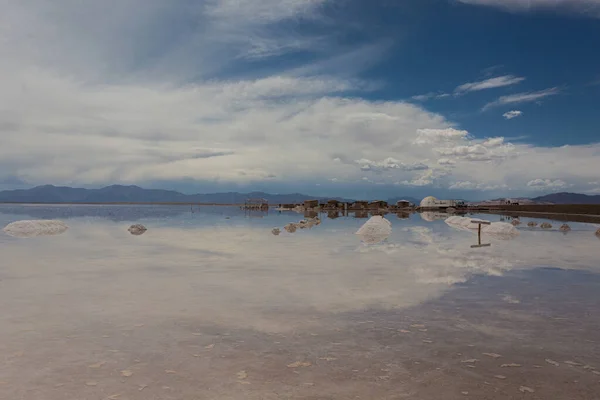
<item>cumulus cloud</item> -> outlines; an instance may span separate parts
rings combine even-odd
[[[255,1],[213,0],[206,2],[147,0],[129,0],[116,3],[110,14],[101,3],[89,0],[76,2],[31,0],[5,4],[0,19],[3,40],[0,40],[0,105],[0,169],[7,183],[85,185],[162,183],[166,186],[188,182],[242,185],[269,184],[271,188],[292,187],[299,182],[307,187],[337,181],[335,187],[355,185],[390,185],[430,186],[445,189],[457,182],[501,188],[506,185],[519,190],[534,190],[526,183],[546,175],[579,187],[597,179],[599,145],[542,148],[522,143],[515,146],[503,138],[478,139],[488,132],[467,132],[442,115],[408,102],[372,100],[372,83],[358,79],[357,62],[367,54],[373,63],[387,47],[378,43],[340,49],[334,37],[306,33],[299,37],[289,25],[305,24],[305,31],[316,32],[330,22],[320,14],[328,1],[275,0]],[[279,55],[306,51],[310,57],[290,57],[292,65],[281,66]]]
[[[433,129],[427,128],[425,129],[419,129],[417,132],[417,137],[414,142],[415,144],[419,145],[436,144],[445,142],[449,142],[457,140],[465,139],[468,135],[468,131],[462,130],[457,130],[453,128],[439,129]]]
[[[547,97],[559,94],[560,92],[559,88],[555,87],[539,91],[529,92],[520,93],[511,95],[503,96],[499,98],[495,101],[487,104],[483,107],[483,111],[487,110],[491,108],[499,106],[537,101]]]
[[[477,91],[496,88],[514,85],[520,83],[526,79],[522,77],[518,77],[511,75],[504,75],[506,76],[501,76],[487,79],[482,81],[468,83],[458,86],[455,90],[455,94],[463,94],[469,92]]]
[[[518,110],[511,110],[513,111],[509,111],[503,114],[503,117],[508,120],[519,117],[523,115],[523,112]]]
[[[439,165],[444,166],[451,166],[456,164],[456,161],[448,158],[441,158],[437,161]]]

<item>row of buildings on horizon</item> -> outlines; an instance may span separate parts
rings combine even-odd
[[[422,211],[429,210],[454,210],[466,209],[476,207],[517,205],[521,204],[521,199],[502,199],[475,203],[471,203],[458,199],[438,199],[432,196],[426,196],[419,204],[415,204],[407,200],[400,200],[393,204],[390,204],[386,201],[381,200],[345,202],[333,199],[328,201],[310,200],[306,200],[301,204],[278,204],[279,210],[294,210],[303,209],[310,210],[314,209],[327,210],[383,210],[395,211],[408,210]],[[244,207],[249,208],[268,208],[269,206],[267,201],[263,199],[249,199]]]

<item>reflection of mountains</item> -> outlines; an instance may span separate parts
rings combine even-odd
[[[0,213],[12,215],[24,215],[36,219],[65,219],[89,217],[93,217],[107,219],[115,222],[130,221],[136,221],[148,218],[168,218],[190,213],[190,208],[183,206],[179,207],[157,206],[0,206]]]

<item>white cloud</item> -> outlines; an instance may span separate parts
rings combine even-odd
[[[485,140],[482,144],[484,146],[489,148],[494,147],[500,146],[504,144],[505,139],[502,137],[495,137],[493,138],[489,138]]]
[[[459,86],[455,89],[455,93],[460,94],[470,92],[502,87],[514,85],[520,83],[526,79],[522,77],[518,77],[511,75],[506,75],[487,79],[482,81],[467,83]]]
[[[504,96],[493,102],[486,104],[483,108],[484,111],[491,108],[498,106],[513,104],[523,103],[528,102],[533,102],[551,96],[559,94],[560,90],[556,87],[539,91],[531,92],[527,92]]]
[[[372,83],[358,80],[354,61],[368,56],[372,63],[387,47],[379,43],[338,51],[332,38],[302,36],[300,47],[296,34],[280,26],[301,20],[319,25],[322,1],[236,2],[232,0],[206,3],[153,0],[129,0],[117,3],[109,14],[95,1],[53,2],[34,0],[8,3],[0,15],[4,40],[0,40],[0,131],[0,169],[11,183],[89,185],[195,181],[247,185],[265,182],[275,186],[302,181],[311,186],[337,179],[336,187],[353,183],[385,185],[401,184],[447,188],[458,182],[471,182],[478,188],[509,188],[526,192],[534,189],[526,183],[545,175],[583,190],[591,188],[587,183],[597,180],[599,144],[551,148],[511,143],[505,138],[475,139],[489,134],[481,131],[470,134],[443,116],[407,102],[360,99],[360,94],[372,88]],[[275,55],[296,51],[301,47],[311,53],[314,63],[290,65],[288,70],[272,62],[267,68],[249,67],[248,58],[261,57],[261,64]],[[223,70],[242,71],[241,75],[224,75]],[[256,53],[257,46],[271,49]],[[240,20],[240,12],[252,14]]]
[[[540,9],[563,9],[590,15],[596,17],[600,16],[600,0],[457,0],[461,2],[470,4],[495,7],[517,12],[522,12]]]
[[[424,145],[441,143],[445,142],[458,140],[467,138],[468,132],[464,130],[457,130],[453,128],[439,129],[434,129],[427,128],[423,129],[420,129],[417,131],[418,135],[414,142],[415,144],[420,145]]]
[[[490,185],[483,183],[477,183],[469,181],[459,181],[455,182],[449,186],[449,189],[454,190],[471,190],[488,191],[497,190],[508,189],[508,185],[505,184],[501,185]]]
[[[451,166],[456,164],[456,161],[448,158],[441,158],[437,161],[439,165],[446,166]]]
[[[554,179],[556,180],[548,179],[538,179],[540,178],[529,181],[526,186],[533,188],[537,190],[552,190],[561,189],[565,188],[569,186],[566,182],[560,179]]]
[[[441,99],[450,97],[449,93],[438,92],[438,93],[437,93],[432,92],[421,95],[412,96],[412,99],[418,101],[423,102],[432,99]]]
[[[379,162],[366,159],[361,159],[356,161],[362,171],[374,171],[379,172],[392,170],[413,171],[427,170],[429,167],[424,164],[419,162],[415,162],[407,164],[400,161],[391,157],[389,157]]]
[[[508,120],[519,117],[523,115],[523,112],[518,110],[511,110],[513,111],[509,111],[503,114],[503,117]]]

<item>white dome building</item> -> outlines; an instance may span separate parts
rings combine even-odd
[[[420,207],[425,208],[437,208],[439,203],[437,199],[436,198],[432,196],[427,196],[429,197],[425,197],[420,203]]]
[[[420,203],[420,209],[444,209],[452,207],[463,206],[465,202],[453,200],[439,200],[432,196],[428,196],[423,199]]]

